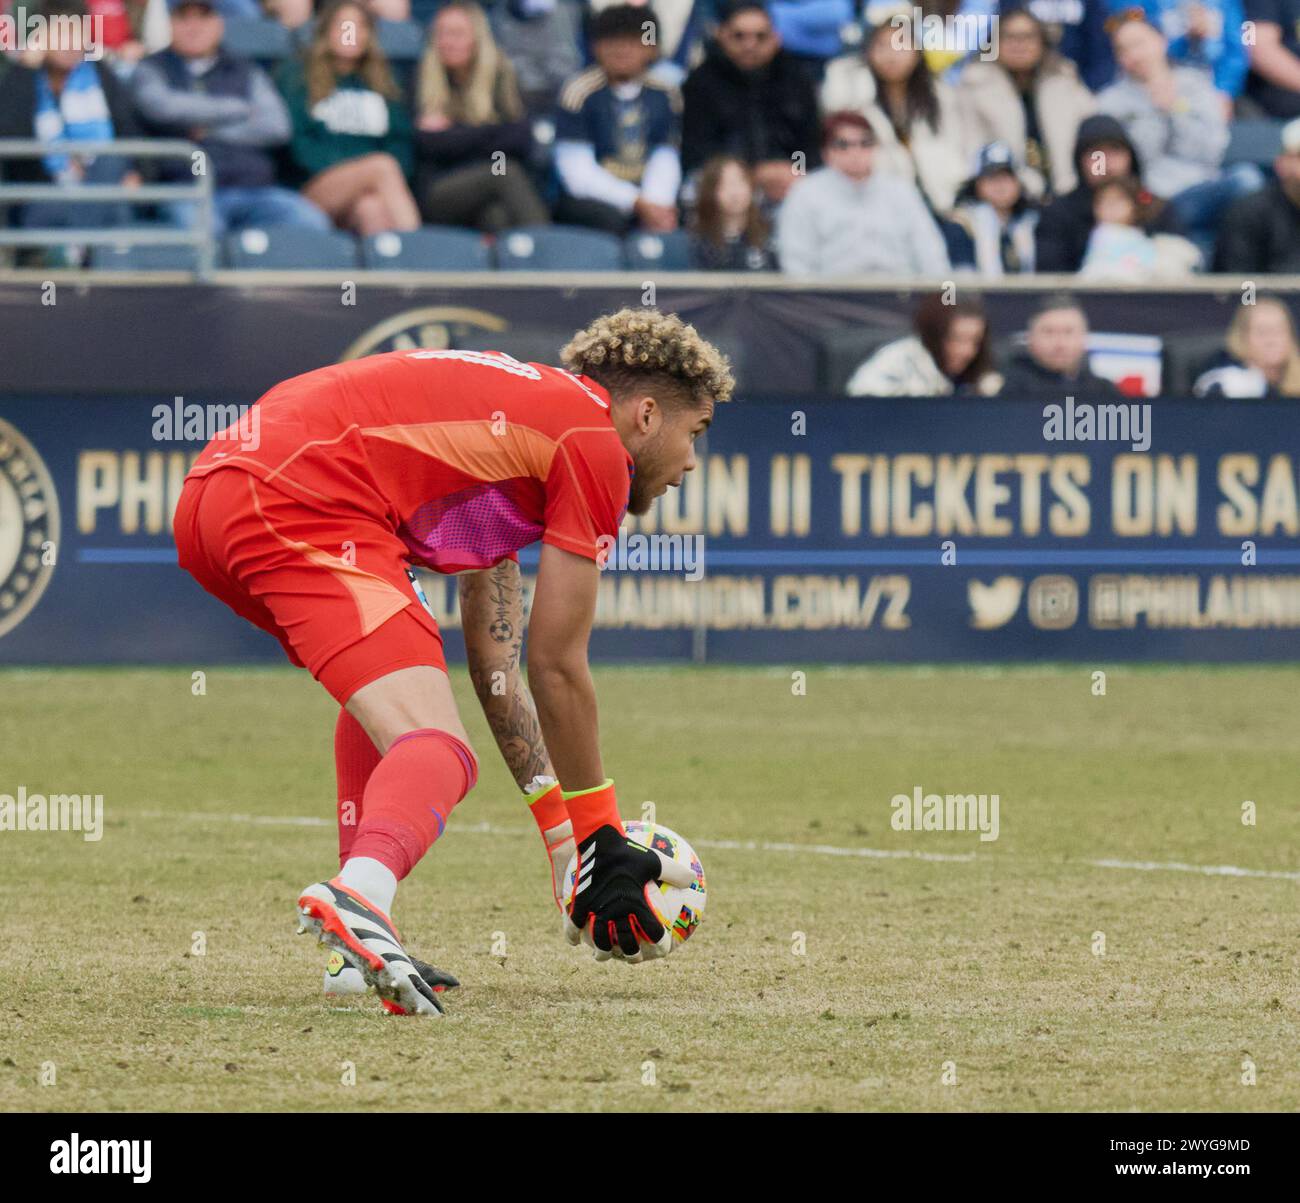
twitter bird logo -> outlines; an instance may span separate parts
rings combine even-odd
[[[982,630],[997,629],[1007,624],[1018,611],[1023,591],[1022,579],[1012,576],[1000,576],[991,584],[987,585],[972,578],[968,583],[968,601],[971,611],[971,627]]]

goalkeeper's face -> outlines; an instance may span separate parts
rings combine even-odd
[[[630,438],[623,439],[636,465],[628,505],[629,512],[635,515],[645,514],[656,499],[672,487],[680,487],[686,474],[696,467],[695,442],[711,423],[714,407],[712,399],[703,406],[663,406],[647,396],[635,401],[635,423]]]

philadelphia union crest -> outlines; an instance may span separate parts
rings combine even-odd
[[[407,310],[386,319],[362,334],[343,352],[342,360],[350,360],[373,354],[402,350],[458,348],[464,346],[466,340],[481,339],[484,333],[498,333],[507,329],[509,324],[504,318],[484,310],[454,306],[435,306]]]
[[[28,440],[11,424],[0,418],[0,638],[19,625],[43,594],[54,572],[60,529],[58,500],[49,471]]]

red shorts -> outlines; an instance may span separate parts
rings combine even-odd
[[[291,662],[307,669],[342,704],[362,686],[400,668],[428,665],[446,670],[441,634],[433,618],[422,605],[407,574],[407,549],[386,524],[353,511],[330,511],[286,495],[239,468],[224,468],[186,481],[177,505],[174,529],[180,564],[206,589],[242,617],[278,638]]]

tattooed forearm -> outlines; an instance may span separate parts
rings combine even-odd
[[[484,711],[505,761],[520,788],[525,788],[536,775],[554,775],[540,727],[532,697],[525,686],[520,684],[505,698],[489,698],[484,700]]]
[[[524,627],[522,578],[517,562],[507,560],[488,570],[460,576],[460,602],[463,626],[468,646],[471,640],[481,654],[497,662],[495,666],[506,671],[518,671]]]
[[[507,560],[489,570],[460,577],[460,605],[471,679],[491,729],[508,768],[522,789],[538,774],[554,775],[542,736],[533,699],[524,682],[520,666],[524,624],[523,585],[517,562]]]

